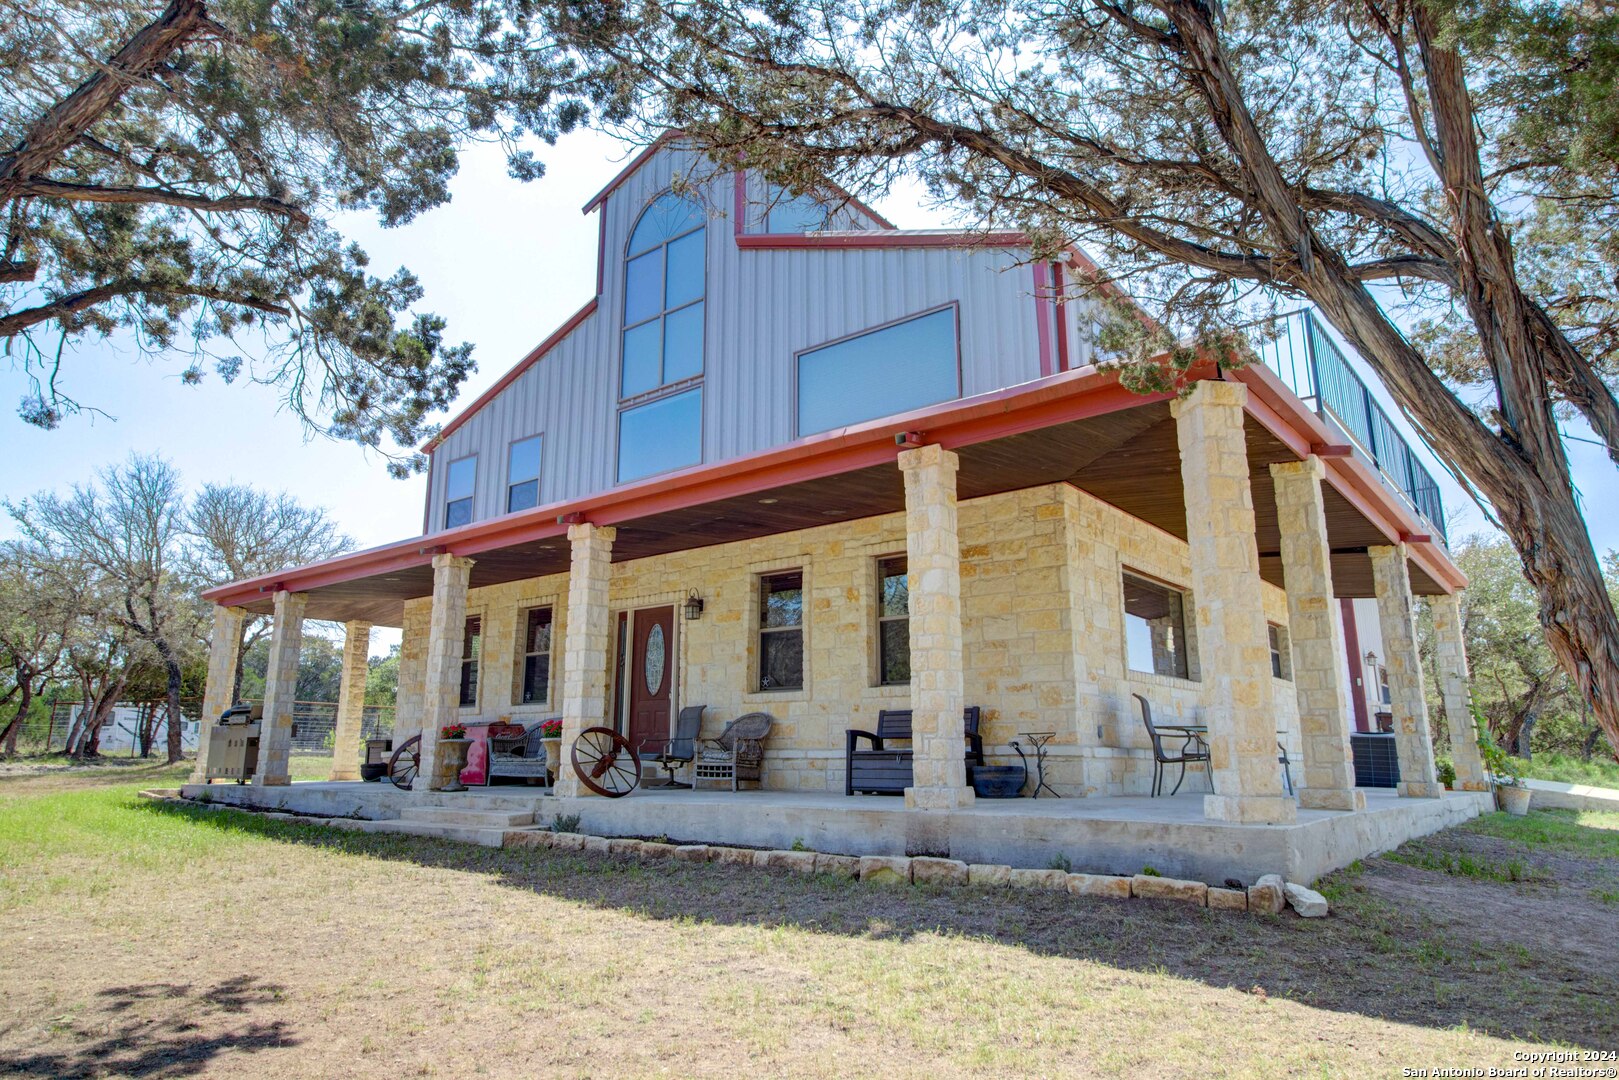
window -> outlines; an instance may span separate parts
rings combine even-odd
[[[546,703],[549,699],[549,682],[553,613],[550,607],[529,609],[525,614],[525,626],[522,653],[522,675],[520,704]]]
[[[446,502],[444,528],[452,528],[470,523],[473,516],[473,500],[477,460],[475,456],[469,456],[450,462],[446,479]]]
[[[508,481],[506,507],[508,513],[532,508],[538,505],[542,436],[534,436],[511,443],[508,455]]]
[[[475,706],[477,702],[479,675],[479,662],[481,650],[481,617],[473,616],[465,620],[459,696],[459,705],[463,707]]]
[[[776,234],[797,234],[819,231],[827,227],[829,215],[828,208],[813,196],[807,194],[795,196],[772,184],[768,189],[768,195],[763,224],[765,233]]]
[[[878,560],[878,644],[879,680],[882,685],[897,685],[910,683],[910,661],[909,616],[907,559],[904,555]]]
[[[1123,580],[1128,665],[1131,670],[1185,679],[1189,677],[1188,649],[1185,614],[1185,596],[1181,591],[1125,572]]]
[[[798,355],[797,435],[807,435],[956,398],[960,393],[956,308],[952,306],[807,351]]]
[[[760,580],[759,670],[759,689],[763,691],[798,690],[803,689],[803,576],[801,570],[764,576]]]
[[[1378,665],[1377,671],[1379,686],[1379,694],[1381,705],[1392,706],[1392,695],[1386,666]]]
[[[643,477],[699,463],[702,459],[702,391],[700,387],[623,411],[619,416],[618,481],[622,483]]]
[[[647,207],[631,236],[626,264],[620,398],[630,398],[703,373],[706,218],[700,204],[668,192]]]
[[[1292,679],[1289,632],[1286,628],[1275,624],[1267,624],[1272,674],[1274,678],[1288,680]]]

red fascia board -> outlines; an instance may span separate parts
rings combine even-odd
[[[535,363],[555,347],[596,311],[600,297],[593,297],[590,301],[530,352],[468,406],[442,427],[438,433],[422,447],[423,452],[431,454],[442,441],[502,392]]]
[[[664,132],[648,146],[643,149],[593,197],[582,207],[582,213],[588,214],[602,204],[610,194],[620,186],[658,151],[681,134],[678,130],[671,129]]]
[[[866,231],[828,232],[797,234],[742,234],[735,237],[737,248],[745,250],[863,249],[898,248],[953,248],[960,249],[983,248],[995,249],[1029,247],[1030,243],[1026,235],[1019,232],[1005,232],[870,230]]]

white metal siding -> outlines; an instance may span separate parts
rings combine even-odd
[[[1016,263],[1026,253],[1001,249],[926,248],[739,250],[733,237],[733,180],[728,173],[703,185],[708,205],[704,404],[704,463],[712,463],[775,446],[794,438],[795,352],[950,302],[959,303],[964,395],[980,394],[1041,376],[1032,267]],[[603,292],[595,313],[438,446],[429,485],[429,532],[443,529],[443,485],[448,462],[473,453],[479,457],[473,520],[485,520],[505,513],[506,451],[513,440],[544,433],[540,502],[547,503],[604,490],[615,482],[619,340],[622,317],[623,249],[642,208],[692,159],[676,148],[657,153],[606,198]],[[1077,340],[1070,362],[1084,362]]]

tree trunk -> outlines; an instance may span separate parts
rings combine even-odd
[[[24,678],[19,680],[21,691],[18,707],[3,733],[4,757],[15,757],[17,739],[24,720],[30,708],[34,695],[31,680]]]
[[[182,671],[177,658],[167,641],[159,639],[158,648],[167,670],[167,691],[166,700],[168,721],[167,738],[167,764],[174,764],[182,761],[183,749],[180,700],[182,687]]]

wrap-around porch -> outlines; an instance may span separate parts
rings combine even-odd
[[[348,630],[333,780],[355,779],[366,651],[372,622],[416,623],[420,691],[401,690],[399,735],[414,723],[422,738],[423,776],[435,775],[440,729],[465,719],[466,623],[479,598],[550,576],[560,676],[540,711],[562,718],[562,757],[583,728],[622,725],[623,614],[705,593],[704,621],[679,627],[667,656],[679,703],[718,701],[716,726],[745,709],[778,712],[783,737],[766,749],[766,788],[760,793],[639,793],[615,803],[591,797],[564,766],[552,798],[616,835],[673,835],[672,828],[635,829],[642,815],[689,821],[693,840],[806,814],[845,836],[823,851],[936,834],[957,859],[987,844],[1085,843],[1093,865],[1117,830],[1137,870],[1151,851],[1166,872],[1198,865],[1200,848],[1246,860],[1245,826],[1289,826],[1267,858],[1296,842],[1316,854],[1286,854],[1287,865],[1318,872],[1478,811],[1481,799],[1445,795],[1436,775],[1415,627],[1417,595],[1429,595],[1439,639],[1444,716],[1452,732],[1470,733],[1454,566],[1412,515],[1327,427],[1260,370],[1202,380],[1177,399],[1132,397],[1096,373],[927,411],[821,439],[815,454],[680,474],[608,499],[540,510],[218,590],[205,722],[225,709],[241,621],[248,609],[274,613],[258,775],[253,800],[286,783],[286,746],[303,618],[338,619]],[[1137,677],[1123,670],[1121,635],[1092,564],[1141,570],[1147,548],[1172,549],[1166,574],[1185,579],[1196,677]],[[1397,794],[1357,789],[1350,759],[1349,679],[1337,599],[1361,594],[1376,597],[1402,778]],[[904,554],[909,590],[909,685],[873,685],[867,645],[839,610],[866,604],[857,583],[841,588],[842,565],[888,552]],[[962,713],[970,704],[986,711],[990,761],[1007,762],[1010,737],[1034,727],[1057,729],[1053,747],[1064,800],[975,801],[962,761]],[[778,535],[803,552],[804,660],[816,682],[773,697],[760,689],[756,579],[795,560],[760,545]],[[868,724],[875,706],[912,710],[913,779],[902,800],[841,796],[841,732]],[[1178,717],[1207,728],[1208,777],[1194,777],[1175,799],[1144,799],[1152,762],[1130,699],[1144,688]],[[1468,737],[1452,739],[1458,789],[1487,789],[1476,747]],[[980,551],[1021,526],[1049,529],[995,568]],[[1287,628],[1289,679],[1275,677],[1271,626]],[[1295,793],[1287,793],[1277,752],[1278,732],[1290,753]],[[1015,582],[997,594],[984,579],[992,569]],[[421,782],[405,799],[445,799]],[[493,788],[472,797],[532,799]],[[1211,847],[1209,830],[1239,829]]]

